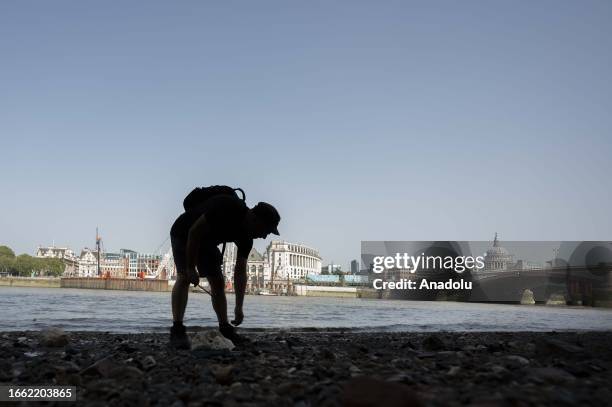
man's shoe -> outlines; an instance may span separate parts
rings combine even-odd
[[[234,326],[228,323],[229,324],[221,324],[219,325],[219,329],[222,335],[226,338],[230,340],[236,345],[246,342],[246,339],[236,333]]]
[[[191,350],[191,344],[186,332],[185,326],[173,326],[170,331],[170,344],[174,349],[181,350]]]

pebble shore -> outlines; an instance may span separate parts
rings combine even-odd
[[[249,341],[231,350],[203,348],[187,351],[176,351],[168,347],[168,335],[163,333],[115,334],[96,332],[0,332],[0,385],[72,385],[77,387],[78,405],[91,406],[290,406],[294,407],[325,406],[532,406],[612,405],[612,332],[492,333],[382,333],[310,329],[312,330],[240,331]]]

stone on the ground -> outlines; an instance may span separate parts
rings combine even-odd
[[[97,361],[91,365],[82,370],[81,373],[83,375],[97,375],[101,376],[106,377],[110,376],[111,372],[116,366],[115,362],[113,361],[111,357],[106,357]]]
[[[52,347],[61,347],[67,345],[69,341],[69,335],[60,328],[49,328],[41,332],[40,344],[43,346]]]
[[[447,375],[452,376],[456,376],[461,370],[462,369],[458,366],[451,366],[447,372]]]
[[[156,361],[153,356],[149,355],[143,359],[141,363],[142,367],[144,370],[148,370],[156,366]]]
[[[125,380],[138,379],[142,377],[144,373],[138,368],[114,361],[110,356],[97,361],[93,364],[82,370],[81,374],[86,376],[97,375],[106,378],[110,378],[118,380]]]
[[[216,382],[222,385],[228,385],[232,383],[233,379],[233,373],[234,365],[211,365],[210,368],[212,373],[215,378]]]
[[[529,365],[530,363],[529,359],[526,358],[519,355],[507,355],[505,358],[509,365],[514,366],[516,367]]]
[[[219,331],[215,330],[207,330],[205,331],[196,333],[192,338],[191,341],[192,350],[202,349],[219,350],[233,350],[235,347],[232,341],[224,337]]]

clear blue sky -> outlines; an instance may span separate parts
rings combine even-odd
[[[66,244],[77,250],[93,244],[97,224],[109,251],[124,247],[153,252],[167,236],[185,194],[195,185],[226,184],[244,187],[250,205],[262,199],[277,205],[283,218],[279,228],[285,239],[318,248],[325,260],[346,265],[351,258],[359,258],[360,240],[487,240],[497,231],[502,240],[606,240],[611,238],[612,106],[612,3],[608,1],[409,2],[405,1],[335,2],[158,2],[0,1],[0,114],[1,156],[0,243],[31,254],[38,244]]]

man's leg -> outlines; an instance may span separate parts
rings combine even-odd
[[[182,324],[187,303],[188,299],[189,287],[190,284],[187,278],[184,274],[177,274],[177,279],[174,285],[172,292],[172,308],[173,320],[175,324],[180,323]]]
[[[225,283],[223,275],[220,273],[213,273],[215,274],[207,277],[211,290],[211,299],[213,307],[218,319],[220,325],[228,325],[227,308],[227,304],[225,292]]]
[[[227,304],[225,292],[225,283],[223,274],[219,273],[212,276],[207,277],[211,288],[211,300],[219,322],[219,329],[222,335],[231,340],[235,344],[241,343],[244,339],[236,334],[234,327],[228,322],[227,311]]]
[[[227,309],[227,302],[225,292],[225,280],[221,270],[222,258],[220,251],[215,247],[205,255],[206,260],[199,264],[198,269],[207,271],[204,274],[208,280],[211,290],[211,301],[219,323],[219,329],[222,335],[236,343],[240,341],[240,337],[236,334],[233,326],[228,322]]]
[[[171,329],[170,342],[171,346],[177,349],[190,349],[191,345],[188,337],[186,333],[186,329],[183,323],[183,319],[188,297],[189,287],[189,282],[184,274],[177,274],[177,279],[172,291],[172,302],[173,324]]]
[[[211,300],[219,322],[219,329],[222,335],[232,341],[236,345],[243,343],[245,339],[236,333],[234,326],[228,322],[227,311],[227,304],[225,292],[225,282],[222,274],[218,272],[214,277],[210,276],[208,279],[211,289]]]
[[[190,349],[190,342],[186,333],[186,329],[183,324],[183,320],[188,298],[190,284],[185,274],[185,259],[184,246],[181,241],[176,241],[173,237],[172,242],[172,247],[177,274],[177,278],[171,294],[171,300],[173,321],[173,325],[170,332],[170,342],[173,347],[177,349]]]

